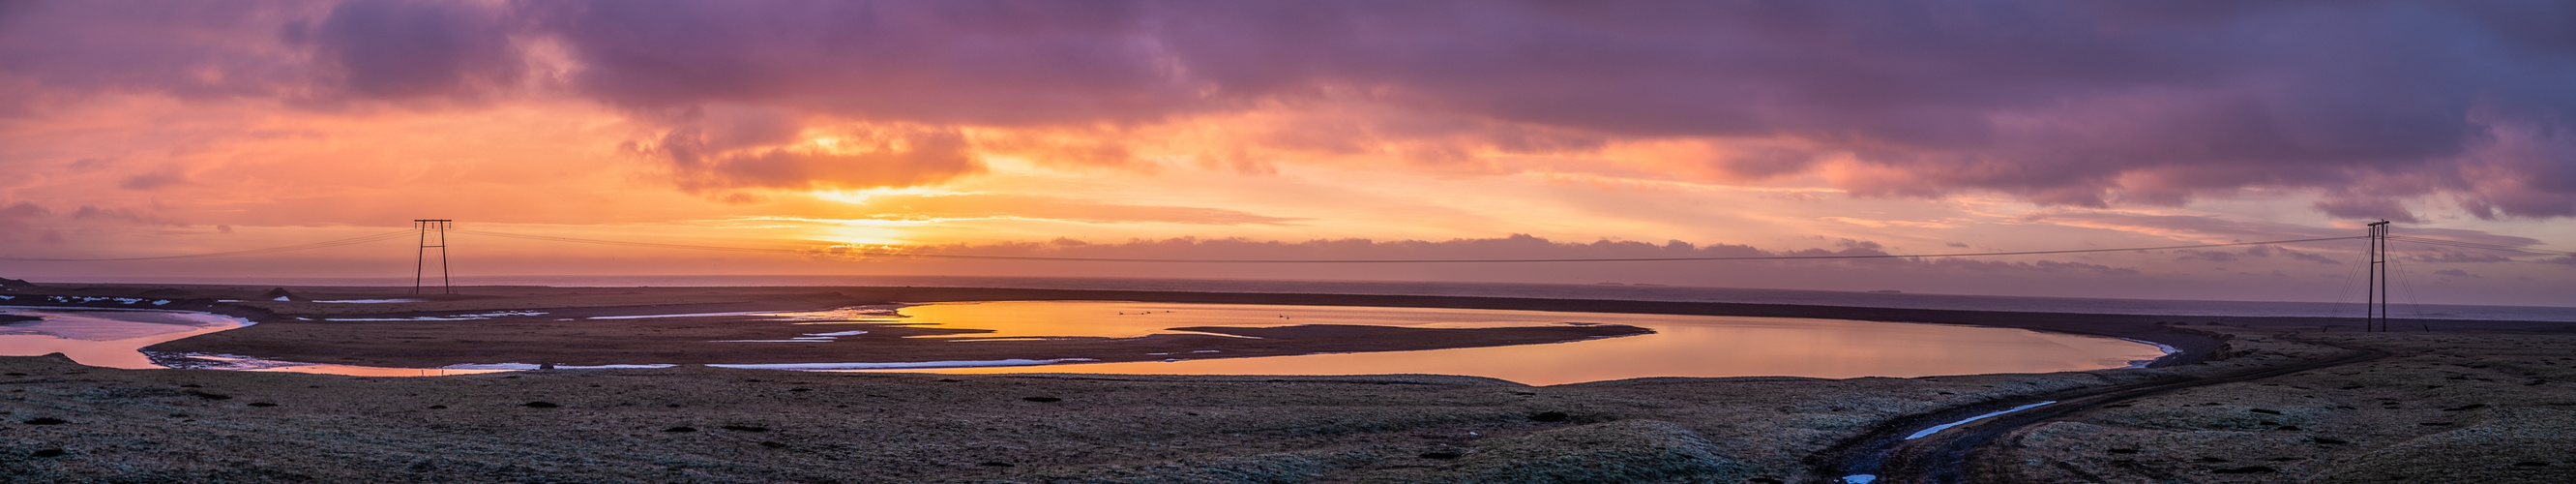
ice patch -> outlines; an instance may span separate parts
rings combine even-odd
[[[1944,430],[1976,421],[2050,404],[2057,403],[2056,401],[2046,401],[2037,403],[2024,405],[2005,410],[1985,414],[1958,421],[1935,426],[1919,431],[1904,438],[1903,440],[1913,440],[1932,435]]]
[[[285,296],[281,296],[273,299],[274,301],[283,302],[291,302],[290,298]]]
[[[1873,482],[1878,478],[1874,475],[1866,474],[1857,474],[1843,477],[1842,482],[1846,484],[1869,484]]]
[[[2163,353],[2169,355],[2182,351],[2177,348],[2164,344],[2150,341],[2128,338],[2119,338],[2128,341],[2143,344],[2155,346]]]
[[[1038,360],[1032,359],[1016,359],[969,361],[946,361],[879,363],[800,363],[778,364],[711,364],[705,365],[712,367],[745,369],[816,370],[915,369],[977,367],[1034,366],[1060,363],[1097,360],[1084,358]]]
[[[2131,342],[2155,346],[2165,355],[2171,355],[2181,352],[2177,348],[2167,345],[2150,341],[2128,338],[2118,338]],[[2113,369],[2141,369],[2146,368],[2156,360],[2150,359],[2148,360],[2133,360],[2129,361],[2127,366]]]

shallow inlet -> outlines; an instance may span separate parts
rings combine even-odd
[[[1460,328],[1577,324],[1620,324],[1654,329],[1654,334],[1550,344],[1436,350],[1235,358],[1213,351],[1140,352],[1138,356],[1171,361],[994,366],[995,362],[949,362],[960,368],[926,368],[919,362],[813,362],[812,368],[885,368],[894,371],[953,373],[1037,373],[1316,375],[1413,373],[1482,376],[1540,385],[1645,377],[1800,376],[1830,378],[2074,371],[2126,367],[2164,355],[2155,345],[2117,339],[2003,328],[1812,319],[1411,308],[1060,301],[1009,301],[908,306],[891,316],[880,311],[773,313],[741,324],[797,324],[815,335],[849,335],[874,325],[897,324],[993,331],[945,337],[963,345],[986,339],[1062,337],[1134,337],[1196,326],[1254,327],[1319,324]],[[155,368],[136,348],[248,324],[244,321],[201,313],[8,308],[9,313],[46,317],[44,321],[0,326],[0,355],[32,356],[62,351],[83,364],[123,368]],[[425,369],[325,365],[234,359],[232,369],[384,376],[427,376],[527,369],[536,365],[497,364]],[[865,344],[813,335],[810,340],[738,344]],[[204,359],[225,360],[222,355],[197,355]]]
[[[1413,373],[1483,376],[1539,385],[1662,376],[1693,377],[1784,376],[1835,378],[2075,371],[2130,367],[2165,355],[2156,345],[2119,339],[2007,328],[1816,319],[1415,308],[1030,301],[927,305],[903,308],[913,321],[977,329],[1012,321],[1058,333],[1080,331],[1099,336],[1132,336],[1158,328],[1193,326],[1274,326],[1298,324],[1348,324],[1458,328],[1582,323],[1631,325],[1656,330],[1655,334],[1551,344],[1413,351],[1329,354],[1229,359],[1220,354],[1147,354],[1178,361],[1055,364],[1037,367],[991,367],[903,370],[959,374],[1030,373],[1313,375]]]
[[[251,325],[247,320],[205,313],[177,311],[65,309],[60,308],[0,307],[0,314],[40,317],[39,321],[0,324],[0,356],[38,356],[58,352],[83,365],[130,369],[159,368],[138,348],[198,335]]]

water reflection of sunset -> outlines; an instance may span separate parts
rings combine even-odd
[[[1553,324],[1571,322],[1632,325],[1656,330],[1654,334],[1565,343],[1458,349],[1226,359],[1220,354],[1175,354],[1179,362],[1109,363],[929,370],[942,373],[1298,374],[1313,375],[1412,373],[1486,376],[1539,385],[1658,376],[1797,376],[1827,378],[2047,372],[2117,368],[2164,355],[2153,346],[2118,339],[1999,328],[1814,319],[1401,308],[1079,302],[998,302],[907,307],[904,312],[924,321],[937,320],[948,326],[999,330],[992,336],[1137,336],[1176,326],[1279,326],[1297,324],[1363,324],[1424,327],[1480,327]]]

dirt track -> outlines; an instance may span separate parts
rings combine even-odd
[[[1831,482],[1853,475],[1873,475],[1877,482],[1890,484],[1986,482],[2008,482],[1990,470],[1978,472],[1969,465],[1971,453],[1987,452],[1999,436],[2090,409],[2189,388],[2266,379],[2299,372],[2324,369],[2378,360],[2391,355],[2385,351],[2336,347],[2338,351],[2264,365],[2247,365],[2199,374],[2182,374],[2171,378],[2029,396],[1902,418],[1819,455],[1811,481]],[[2023,410],[1973,421],[1909,441],[1905,438],[1932,425],[1959,421],[1997,411],[2044,402],[2055,402]]]

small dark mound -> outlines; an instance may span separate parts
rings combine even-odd
[[[426,408],[430,409],[447,409],[448,407],[444,405],[433,405]]]
[[[2210,472],[2220,474],[2241,474],[2264,473],[2271,473],[2278,472],[2277,469],[2261,465],[2222,469],[2214,469]]]
[[[1443,460],[1456,459],[1462,457],[1462,453],[1443,451],[1436,451],[1434,452],[1428,452],[1420,454],[1419,457],[1427,459],[1436,459]]]
[[[2311,440],[2316,443],[2321,444],[2326,444],[2330,445],[2337,444],[2346,444],[2350,441],[2339,439],[2323,437],[2312,437]]]
[[[194,390],[185,393],[206,400],[227,400],[232,398],[231,396]]]
[[[1540,422],[1560,422],[1568,420],[1570,416],[1564,412],[1552,411],[1534,413],[1528,416],[1529,420]]]
[[[1003,462],[984,462],[979,464],[980,466],[995,467],[1016,467],[1012,464]]]
[[[763,447],[775,449],[785,448],[789,446],[788,444],[772,441],[764,441],[757,444]]]
[[[789,390],[791,392],[808,392],[813,390],[806,388],[794,388]]]
[[[2443,409],[2446,412],[2452,412],[2472,410],[2488,407],[2486,404],[2471,404],[2465,406]]]
[[[672,432],[676,433],[693,432],[698,431],[695,428],[686,426],[675,426],[663,430],[663,432]]]
[[[4,374],[7,376],[29,376],[25,373],[13,372],[9,372]]]
[[[47,417],[41,417],[23,421],[22,423],[29,425],[58,425],[67,423],[66,421],[59,419]]]
[[[1047,403],[1060,402],[1062,399],[1055,397],[1024,397],[1023,400],[1033,402]]]
[[[727,425],[725,426],[721,426],[722,429],[749,432],[768,432],[770,429],[764,427],[733,425]]]
[[[24,280],[4,278],[0,278],[0,288],[34,288],[39,286]]]
[[[2247,410],[2250,412],[2255,413],[2274,415],[2281,415],[2282,412],[2275,410],[2256,408]]]
[[[286,301],[303,302],[310,301],[310,299],[295,295],[281,287],[274,288],[261,294],[258,299],[265,301],[275,301],[282,300]]]
[[[2107,453],[2118,454],[2135,454],[2140,452],[2138,449],[2122,448],[2107,449]]]
[[[253,402],[246,405],[252,407],[273,407],[278,406],[278,404],[267,402]]]
[[[961,382],[963,380],[951,379],[947,379],[943,378],[936,381],[938,382],[947,383]]]
[[[30,456],[44,458],[58,457],[66,454],[65,450],[54,448],[33,451]]]
[[[523,404],[523,406],[533,408],[557,408],[561,406],[554,403],[543,401],[532,401]]]
[[[2302,431],[2302,428],[2294,425],[2285,425],[2277,428],[2276,430],[2287,431]]]

